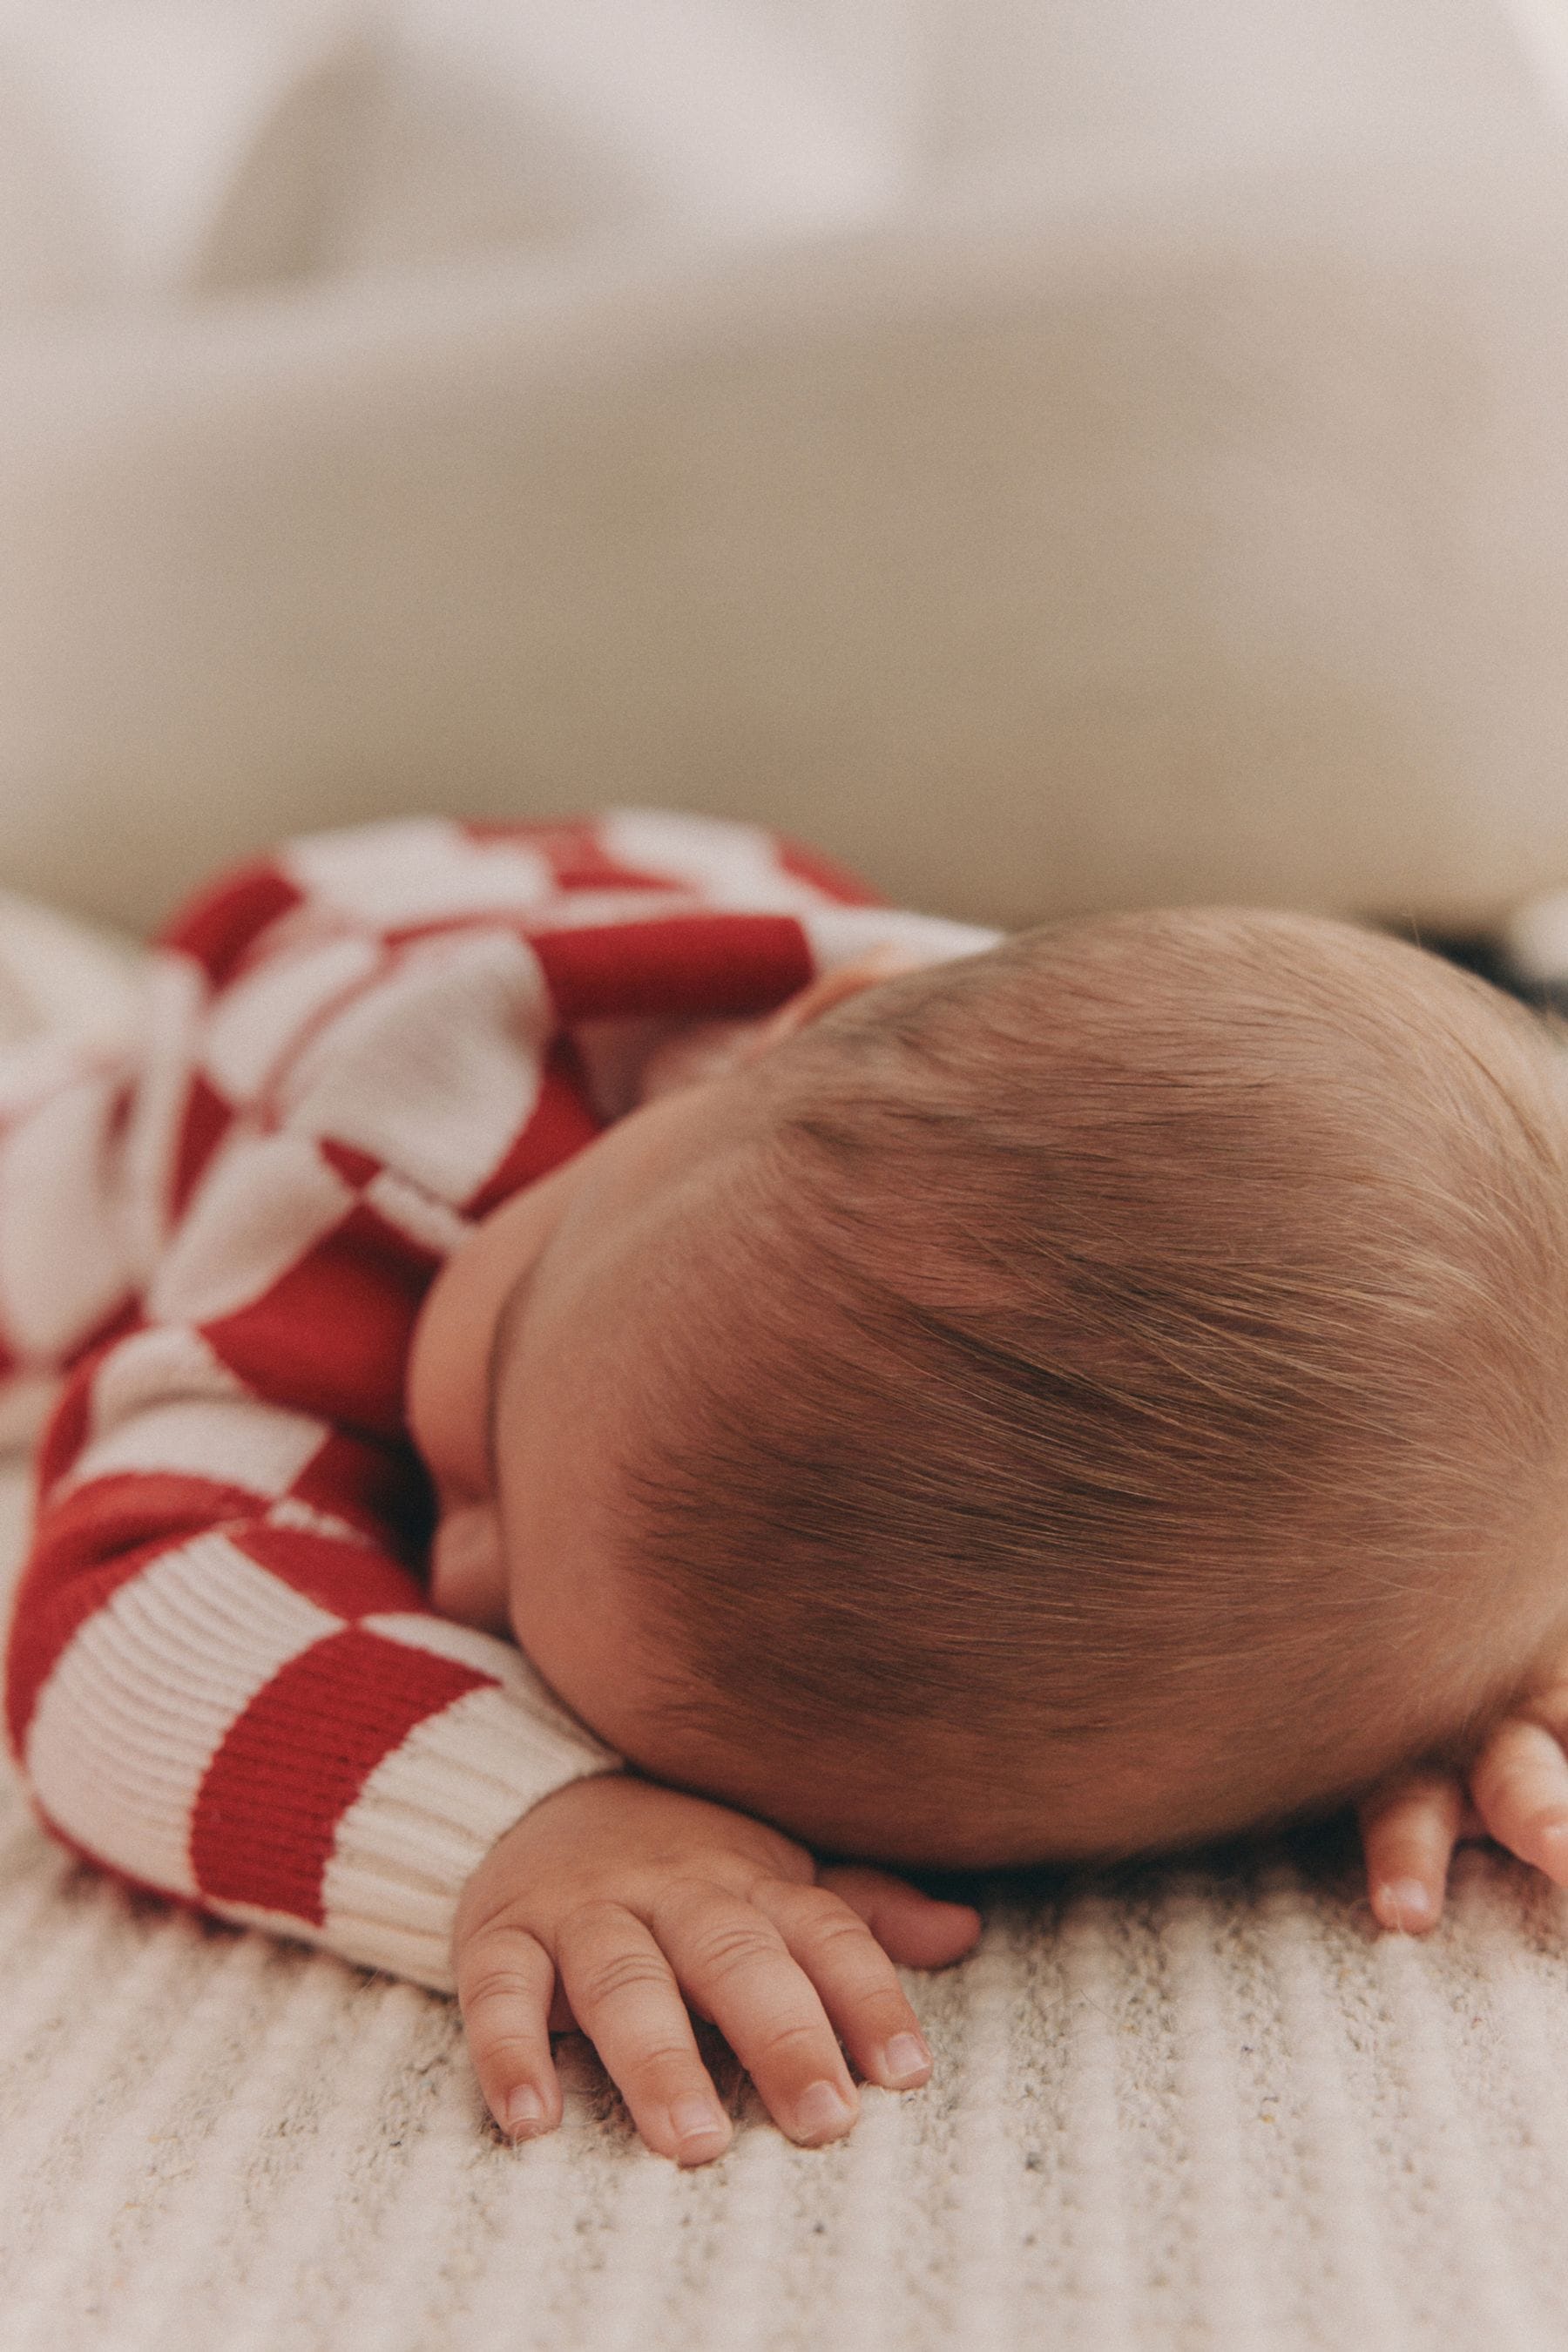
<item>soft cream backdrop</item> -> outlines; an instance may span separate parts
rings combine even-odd
[[[211,865],[289,828],[425,805],[533,813],[607,800],[662,802],[778,821],[856,860],[898,898],[1000,922],[1105,902],[1227,895],[1470,918],[1568,874],[1568,170],[1559,104],[1568,47],[1559,0],[1198,0],[1180,15],[1130,0],[662,0],[520,10],[483,0],[0,2],[0,884],[142,924]]]

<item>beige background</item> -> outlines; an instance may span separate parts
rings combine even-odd
[[[46,14],[0,0],[0,885],[144,925],[213,865],[291,829],[418,807],[527,813],[637,800],[759,817],[817,838],[903,900],[1005,924],[1089,905],[1226,896],[1470,919],[1568,876],[1568,220],[1556,0],[1194,6],[1176,38],[1153,7],[670,1],[655,49],[630,0],[539,12],[422,0],[361,9],[69,0]]]

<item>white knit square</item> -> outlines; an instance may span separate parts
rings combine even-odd
[[[258,1134],[240,1129],[215,1155],[150,1286],[148,1311],[160,1321],[205,1322],[236,1311],[259,1298],[345,1215],[353,1203],[353,1192],[324,1160],[309,1137],[290,1133]]]
[[[0,1323],[17,1354],[47,1360],[80,1339],[119,1303],[128,1288],[128,1253],[121,1207],[122,1191],[110,1128],[120,1087],[115,1077],[105,1076],[68,1086],[0,1138]]]
[[[279,1095],[289,1126],[357,1146],[440,1198],[457,1202],[471,1195],[492,1171],[536,1105],[552,1012],[542,971],[527,944],[501,930],[485,930],[424,942],[407,951],[388,976],[321,1026],[279,1084]]]
[[[329,1433],[325,1423],[244,1395],[231,1402],[191,1400],[145,1405],[110,1433],[90,1443],[51,1492],[52,1499],[93,1479],[128,1473],[185,1475],[236,1486],[268,1500],[285,1495],[320,1450]]]
[[[163,1246],[169,1224],[173,1179],[201,1023],[209,994],[205,974],[192,957],[162,950],[152,956],[146,968],[145,1016],[139,1076],[124,1145],[128,1248],[140,1282],[146,1283]]]
[[[60,1375],[44,1372],[21,1372],[0,1376],[0,1472],[14,1467],[2,1457],[20,1454],[36,1444],[65,1386]]]
[[[763,828],[677,812],[624,809],[607,812],[598,823],[598,835],[607,856],[635,869],[655,875],[696,892],[706,905],[717,908],[741,908],[750,912],[796,912],[824,904],[825,893],[781,867],[773,837]]]
[[[343,993],[364,982],[375,970],[383,953],[369,939],[342,937],[308,952],[267,959],[234,982],[215,1000],[202,1039],[202,1061],[218,1092],[236,1104],[253,1101],[296,1045],[302,1029]]]
[[[343,829],[301,837],[288,843],[277,860],[283,871],[303,889],[352,919],[379,928],[394,928],[485,910],[522,911],[541,903],[554,891],[549,862],[521,844],[474,841],[452,822],[434,817]]]
[[[0,1131],[18,1118],[31,1115],[37,1106],[98,1064],[79,1041],[48,1031],[17,1036],[7,1035],[0,1043]]]
[[[89,1436],[103,1436],[146,1406],[190,1399],[226,1399],[248,1395],[245,1385],[196,1329],[184,1325],[166,1325],[138,1331],[120,1341],[99,1364],[92,1381],[89,1403]]]
[[[695,892],[672,882],[668,889],[580,890],[563,894],[530,919],[530,933],[536,938],[578,929],[667,920],[675,915],[705,911],[707,903]]]
[[[41,1691],[26,1739],[26,1769],[53,1821],[94,1853],[157,1886],[194,1895],[188,1845],[194,1804],[213,1757],[239,1714],[282,1666],[341,1627],[341,1621],[258,1566],[222,1536],[205,1535],[153,1561],[86,1620],[61,1654]]]

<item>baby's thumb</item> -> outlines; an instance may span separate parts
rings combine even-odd
[[[918,1968],[937,1968],[952,1964],[973,1948],[983,1929],[980,1915],[973,1906],[935,1899],[894,1874],[864,1864],[822,1867],[817,1879],[862,1918],[895,1964]]]

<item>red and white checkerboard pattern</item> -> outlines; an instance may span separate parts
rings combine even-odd
[[[826,861],[758,829],[651,811],[544,825],[405,821],[303,838],[221,880],[178,916],[154,950],[137,1052],[34,1046],[0,1056],[0,1395],[58,1382],[39,1460],[37,1523],[7,1637],[7,1733],[41,1821],[82,1855],[159,1892],[447,1990],[449,1927],[460,1886],[495,1836],[550,1790],[616,1760],[552,1700],[515,1646],[436,1615],[422,1582],[429,1493],[403,1427],[404,1373],[416,1317],[433,1275],[478,1219],[584,1146],[628,1105],[637,1051],[685,1021],[768,1010],[816,975],[887,940],[932,961],[976,951],[994,935],[889,909]]]

